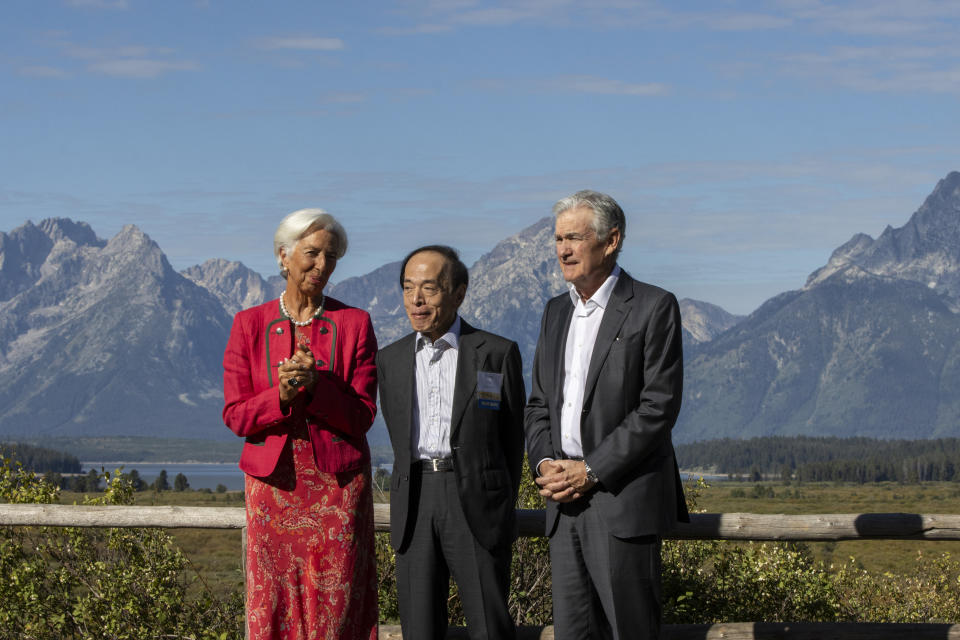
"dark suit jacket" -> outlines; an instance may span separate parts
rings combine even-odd
[[[680,409],[682,390],[681,318],[675,296],[665,290],[635,280],[622,270],[603,316],[587,372],[581,424],[582,447],[585,459],[602,483],[590,496],[590,508],[598,508],[610,532],[619,538],[665,533],[677,522],[689,520],[670,435]],[[567,292],[550,300],[544,311],[532,374],[532,388],[525,415],[528,454],[532,467],[545,458],[562,459],[560,426],[565,345],[574,307]],[[558,503],[547,500],[546,534],[551,535],[558,515]]]
[[[488,549],[510,544],[516,533],[514,508],[520,480],[523,451],[523,415],[525,395],[520,354],[516,343],[490,333],[473,328],[461,319],[461,331],[455,382],[450,436],[455,475],[462,507],[471,530],[478,542]],[[381,410],[389,431],[394,452],[394,469],[391,486],[391,540],[394,549],[403,550],[408,539],[417,509],[419,474],[411,471],[417,456],[411,449],[411,430],[415,389],[415,332],[378,351],[377,364]],[[478,407],[477,371],[502,373],[501,403],[499,411]]]

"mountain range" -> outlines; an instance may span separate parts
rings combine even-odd
[[[705,301],[681,300],[686,368],[684,406],[675,433],[676,441],[777,434],[913,437],[960,436],[960,172],[947,175],[902,228],[888,228],[876,239],[860,233],[835,251],[825,266],[812,273],[804,288],[774,296],[747,317],[735,316]],[[206,438],[231,437],[220,421],[222,352],[234,312],[276,297],[284,284],[279,275],[266,279],[243,265],[219,257],[177,273],[153,240],[131,225],[108,241],[98,238],[88,224],[60,218],[27,223],[0,237],[0,437],[129,435]],[[545,301],[566,289],[555,260],[552,218],[545,218],[500,242],[471,266],[469,291],[461,311],[466,321],[517,340],[529,371]],[[327,294],[370,311],[381,346],[409,332],[399,288],[399,261],[329,286]],[[379,430],[371,440],[384,441]]]
[[[29,222],[8,234],[0,234],[0,426],[0,436],[99,435],[197,436],[210,433],[218,420],[222,402],[222,355],[232,318],[215,295],[175,271],[159,247],[136,227],[128,226],[107,242],[98,238],[87,224],[63,219],[48,219],[35,226]]]
[[[742,438],[762,435],[865,436],[883,438],[919,438],[960,436],[960,249],[960,172],[947,175],[902,228],[888,228],[876,239],[860,233],[834,251],[827,264],[813,273],[802,289],[777,295],[729,330],[688,350],[684,407],[674,433],[678,442],[724,437]]]

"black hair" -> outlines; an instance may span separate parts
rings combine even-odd
[[[447,281],[440,284],[450,287],[450,291],[455,291],[461,284],[466,288],[468,284],[468,269],[461,260],[457,251],[448,245],[428,245],[412,250],[403,260],[400,271],[400,286],[403,287],[405,269],[410,259],[417,254],[424,252],[434,252],[443,256],[445,260],[444,274]]]

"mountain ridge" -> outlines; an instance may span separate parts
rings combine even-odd
[[[685,403],[674,436],[679,443],[705,438],[803,434],[884,437],[940,437],[960,432],[960,178],[958,171],[949,173],[901,228],[888,227],[875,239],[862,232],[837,248],[801,289],[775,295],[747,316],[735,316],[707,302],[681,299],[686,359]],[[155,241],[131,224],[108,240],[100,239],[87,223],[52,217],[0,235],[0,435],[136,435],[213,438],[232,438],[221,422],[221,359],[233,312],[279,295],[284,281],[276,276],[266,279],[238,262],[215,258],[177,273]],[[545,217],[501,241],[470,266],[470,285],[461,313],[469,323],[517,340],[529,371],[545,301],[567,290],[555,260],[552,217]],[[366,274],[330,285],[328,294],[370,311],[381,346],[409,332],[399,287],[399,262],[388,263]]]

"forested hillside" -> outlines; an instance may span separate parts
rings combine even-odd
[[[772,476],[803,481],[877,482],[886,481],[912,482],[960,480],[960,438],[925,440],[882,440],[867,438],[799,437],[761,437],[743,440],[729,438],[678,445],[676,449],[680,467],[686,469],[710,470],[717,473],[753,477]]]

